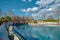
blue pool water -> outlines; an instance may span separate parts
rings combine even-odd
[[[25,25],[21,25],[17,27],[17,31],[21,34],[28,40],[60,40],[60,27],[58,26],[54,27],[42,26],[35,26]]]

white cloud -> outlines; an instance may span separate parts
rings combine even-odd
[[[48,11],[53,11],[53,8],[49,8]]]
[[[60,0],[56,0],[55,3],[60,3]]]
[[[30,12],[31,10],[31,8],[27,8],[29,9],[21,9],[22,12]]]
[[[39,0],[41,1],[37,1],[36,4],[42,6],[46,6],[54,2],[54,0]]]
[[[21,9],[21,11],[26,12],[33,12],[38,11],[39,8],[37,7],[33,7],[33,8]]]
[[[32,17],[34,18],[45,19],[43,18],[47,19],[50,15],[53,15],[53,12],[50,12],[54,9],[50,8],[47,8],[49,9],[45,8],[40,10],[36,13],[32,13]]]
[[[44,9],[40,10],[36,13],[32,13],[32,17],[37,18],[38,18],[42,19],[45,14],[46,12],[47,14],[47,9]]]
[[[54,9],[56,9],[60,7],[60,4],[56,4],[49,6]]]
[[[51,8],[46,9],[48,8],[45,8],[40,10],[36,13],[32,13],[32,17],[35,18],[43,19],[44,18],[46,19],[50,16],[54,17],[54,16],[56,12],[54,14],[53,10],[54,11],[59,9],[56,9],[49,7]],[[57,8],[57,6],[55,7]],[[57,13],[58,15],[58,12]],[[45,16],[46,17],[44,17],[44,16]],[[55,15],[55,17],[56,17],[56,16]]]
[[[36,14],[32,14],[33,18],[34,17],[38,16]]]
[[[36,11],[40,8],[36,7],[34,7],[30,9],[32,10],[30,11]]]
[[[31,8],[24,9],[20,10],[27,13],[31,12],[32,13],[31,16],[35,18],[39,18],[42,19],[45,14],[46,18],[50,16],[51,14],[52,16],[55,15],[56,12],[54,11],[57,10],[60,8],[60,0],[39,0],[41,1],[37,1],[36,4],[40,6]],[[56,2],[53,4],[51,3]],[[50,5],[51,4],[53,5]],[[40,7],[41,7],[41,8],[40,9]],[[44,8],[43,9],[43,7],[44,7]],[[47,7],[49,8],[46,8]],[[36,12],[36,13],[35,14],[35,12]],[[54,12],[55,12],[55,13],[54,14]],[[57,13],[58,13],[58,12],[57,11]]]
[[[42,7],[42,9],[40,9],[37,13],[33,14],[37,17],[38,17],[42,18],[44,13],[45,15],[46,13],[46,17],[50,17],[48,16],[52,15],[52,17],[55,13],[52,11],[58,10],[60,7],[60,0],[39,0],[41,1],[37,1],[36,4],[40,6],[38,7]],[[48,8],[45,7],[49,6],[48,7]],[[55,2],[54,4],[52,3]],[[50,5],[51,4],[53,5]],[[43,8],[44,7],[46,8]],[[57,14],[58,14],[58,13],[57,12]],[[33,16],[33,15],[32,14],[32,16]]]

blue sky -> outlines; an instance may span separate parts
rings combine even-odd
[[[14,13],[15,15],[22,16],[31,16],[36,19],[46,19],[50,16],[52,16],[54,18],[58,18],[60,15],[60,11],[58,11],[60,8],[60,0],[0,0],[0,10],[1,8],[3,12],[7,12],[11,9]]]
[[[39,6],[34,3],[38,0],[30,0],[32,1],[27,0],[23,1],[25,0],[0,0],[0,9],[1,9],[5,12],[6,12],[10,9],[14,9],[14,13],[18,15],[26,15],[24,13],[19,10],[22,9],[26,9],[30,7],[31,8],[35,6]]]

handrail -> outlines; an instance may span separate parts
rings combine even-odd
[[[13,31],[16,33],[25,40],[27,40],[25,37],[15,30]]]

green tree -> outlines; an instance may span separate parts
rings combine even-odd
[[[0,19],[1,22],[5,20],[4,19],[2,16]]]
[[[10,16],[6,16],[7,21],[8,20],[11,20],[11,17]]]

